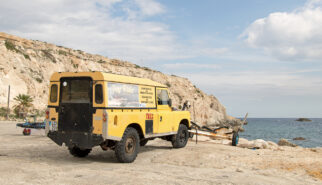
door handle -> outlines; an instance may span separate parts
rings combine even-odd
[[[160,116],[160,122],[162,122],[162,116]]]

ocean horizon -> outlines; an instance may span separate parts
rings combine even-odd
[[[282,138],[286,139],[289,141],[302,147],[314,148],[315,147],[322,147],[322,118],[309,118],[312,122],[300,122],[295,120],[299,118],[247,118],[248,124],[244,126],[245,131],[240,133],[240,136],[249,140],[262,139],[268,141],[272,141],[277,143]],[[297,137],[302,137],[306,140],[292,140]]]

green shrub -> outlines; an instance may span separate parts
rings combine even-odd
[[[26,59],[31,60],[28,54],[23,54],[25,58]]]
[[[60,56],[61,55],[67,56],[67,52],[63,50],[59,50],[58,52]]]
[[[168,82],[166,82],[166,86],[169,87],[171,87],[171,84]]]
[[[42,83],[44,81],[40,78],[38,76],[35,80],[39,83]]]
[[[210,105],[210,108],[213,108],[214,104],[213,101]]]
[[[141,68],[139,65],[135,64],[135,68]]]
[[[15,44],[8,40],[6,40],[5,43],[5,45],[8,51],[9,50],[14,51],[18,53],[20,52],[17,48],[16,50]]]
[[[79,65],[77,64],[73,64],[73,67],[77,69]]]
[[[57,63],[56,59],[55,58],[50,52],[50,50],[41,50],[46,58],[50,59],[53,63]]]
[[[147,67],[143,67],[143,69],[149,71],[153,71],[151,69]]]
[[[40,118],[38,117],[41,117],[45,116],[45,111],[43,110],[34,109],[33,112],[36,116],[36,117]]]
[[[101,60],[97,61],[99,63],[105,63],[106,61],[99,59]]]
[[[7,108],[1,107],[0,108],[0,115],[1,117],[5,117],[7,114]]]

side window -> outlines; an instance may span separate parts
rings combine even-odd
[[[58,87],[56,84],[53,84],[51,87],[50,98],[50,102],[54,103],[57,102]]]
[[[95,103],[99,104],[103,103],[103,91],[102,86],[103,85],[99,84],[95,86]]]
[[[169,98],[167,90],[157,90],[157,93],[158,105],[168,105],[169,101]]]

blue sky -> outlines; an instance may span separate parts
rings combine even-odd
[[[39,0],[21,1],[17,0],[5,1],[1,0],[0,15],[0,31],[18,35],[23,37],[45,41],[110,57],[126,60],[170,74],[187,77],[200,88],[209,94],[213,94],[226,106],[228,114],[239,117],[249,111],[250,117],[322,117],[322,0],[245,0],[241,1],[233,0],[220,1],[216,0],[205,0],[201,1],[189,0],[90,0],[53,0],[43,1]]]

